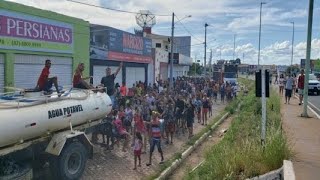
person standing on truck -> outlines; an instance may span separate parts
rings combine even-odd
[[[38,79],[37,85],[36,88],[37,89],[41,91],[44,91],[46,95],[48,95],[52,93],[52,89],[51,91],[52,85],[54,85],[58,94],[60,94],[60,92],[58,88],[58,81],[56,76],[49,78],[50,71],[51,65],[51,60],[49,59],[48,58],[45,62],[45,66],[42,71]]]
[[[115,85],[114,81],[117,75],[121,69],[123,65],[123,62],[121,62],[118,68],[115,73],[112,74],[111,72],[111,68],[110,67],[106,68],[106,76],[101,78],[101,84],[102,86],[107,88],[107,93],[110,97],[112,102],[113,108],[115,104],[115,94],[114,96],[115,90]]]
[[[82,76],[84,69],[85,68],[84,63],[80,63],[77,68],[73,77],[73,86],[74,88],[85,89],[93,89],[93,87],[84,80],[88,79],[92,78],[92,76],[83,78]]]

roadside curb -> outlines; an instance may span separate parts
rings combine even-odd
[[[167,179],[167,177],[187,158],[198,146],[202,144],[205,139],[212,133],[212,131],[216,129],[218,125],[220,125],[223,121],[229,117],[230,113],[228,112],[227,112],[213,125],[209,128],[209,130],[200,137],[194,144],[195,145],[190,146],[183,152],[181,158],[178,159],[173,162],[172,163],[171,165],[162,172],[158,178],[155,179],[159,180]],[[238,107],[239,108],[240,104]]]
[[[288,160],[284,160],[283,163],[283,174],[284,180],[295,180],[295,173],[292,162]]]

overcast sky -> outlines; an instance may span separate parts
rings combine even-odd
[[[213,53],[213,60],[220,59],[220,48],[222,59],[233,59],[233,42],[234,34],[236,34],[236,58],[244,59],[243,63],[253,64],[257,64],[259,21],[260,0],[74,0],[77,1],[105,7],[128,11],[138,12],[140,10],[148,10],[157,15],[169,15],[167,16],[156,16],[157,24],[153,27],[152,32],[158,34],[167,35],[171,35],[171,15],[173,11],[180,20],[187,15],[192,15],[192,17],[182,20],[183,25],[176,23],[175,34],[183,36],[192,34],[192,56],[203,61],[204,51],[204,45],[196,45],[204,42],[204,24],[208,22],[207,32],[208,50],[207,58],[212,47]],[[300,63],[300,58],[305,58],[306,48],[308,9],[309,0],[264,0],[268,4],[263,5],[262,14],[261,62],[263,64],[290,64],[291,56],[292,20],[295,24],[294,63]],[[83,5],[65,0],[9,0],[43,9],[49,10],[83,19],[95,24],[105,25],[124,30],[133,33],[135,28],[139,28],[135,20],[135,14],[124,13]],[[315,1],[314,7],[314,11],[312,45],[312,58],[320,58],[320,1]]]

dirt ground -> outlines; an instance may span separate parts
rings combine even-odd
[[[232,119],[230,116],[229,118],[222,122],[214,132],[201,145],[192,153],[190,155],[182,164],[177,170],[173,172],[173,173],[169,178],[169,180],[179,180],[183,179],[188,172],[190,172],[202,162],[205,160],[205,154],[208,149],[219,142],[223,137],[224,133],[221,132],[225,130],[231,125]]]
[[[161,165],[159,165],[160,159],[159,153],[155,149],[153,156],[153,164],[148,167],[146,165],[148,158],[149,153],[145,154],[142,154],[142,166],[137,168],[137,170],[133,170],[133,152],[130,150],[126,152],[122,152],[120,147],[115,146],[115,150],[109,151],[102,147],[96,146],[94,148],[94,155],[93,159],[88,160],[85,171],[81,179],[84,180],[100,180],[111,179],[120,180],[143,179],[150,175],[154,173],[159,169]],[[174,143],[168,145],[162,142],[165,161],[170,158],[177,152],[180,152],[187,141],[187,134],[181,134],[179,135],[175,135],[174,139]],[[220,103],[214,103],[213,108],[213,115],[209,121],[212,122],[214,117],[218,115],[224,108],[226,104],[222,104]],[[194,128],[194,133],[199,133],[205,126],[200,125],[195,119]]]

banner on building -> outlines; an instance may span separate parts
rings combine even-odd
[[[105,26],[95,25],[91,25],[91,40],[90,53],[90,57],[94,59],[110,60],[131,62],[144,63],[150,63],[152,59],[152,43],[151,39],[145,38],[132,34],[113,28]]]
[[[23,50],[30,51],[55,52],[60,53],[73,53],[73,25],[62,22],[57,21],[35,16],[28,15],[26,14],[13,12],[5,10],[0,10],[0,48],[4,49]]]
[[[110,28],[109,33],[109,46],[108,59],[115,60],[132,62],[145,63],[150,63],[152,59],[151,54],[152,56],[152,43],[151,39],[149,39],[138,36],[119,30],[112,28]]]
[[[320,60],[318,59],[319,60],[310,59],[310,67],[311,71],[318,70],[316,71],[320,70]],[[306,61],[305,59],[301,59],[300,64],[301,68],[305,68],[305,61]]]

